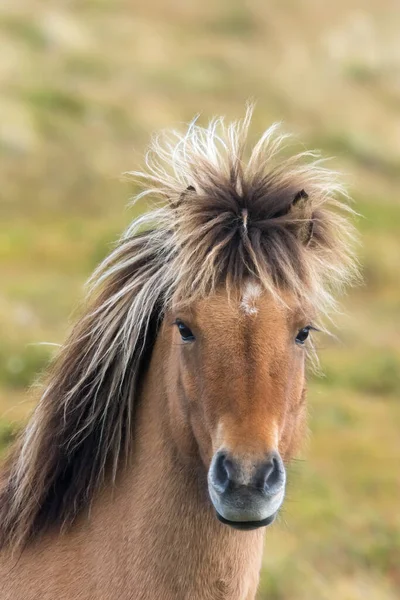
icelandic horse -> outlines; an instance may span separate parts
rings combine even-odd
[[[50,367],[43,394],[19,441],[13,447],[0,476],[0,600],[254,600],[259,579],[265,527],[274,521],[285,498],[286,465],[297,451],[306,427],[306,356],[312,354],[314,329],[335,306],[337,294],[357,275],[353,249],[354,234],[348,198],[336,176],[309,151],[289,156],[281,150],[284,137],[273,125],[248,152],[250,108],[242,121],[226,124],[222,118],[212,120],[206,129],[193,122],[185,133],[171,132],[154,138],[142,171],[133,172],[132,177],[144,187],[138,198],[147,195],[154,199],[154,207],[128,227],[113,251],[91,276],[86,310]]]

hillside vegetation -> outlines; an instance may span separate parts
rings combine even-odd
[[[311,436],[301,459],[293,464],[287,501],[280,522],[268,530],[259,600],[394,600],[400,597],[400,264],[400,10],[391,0],[339,0],[335,2],[280,0],[153,1],[101,0],[58,1],[18,0],[3,2],[0,12],[0,379],[0,445],[4,449],[27,418],[37,396],[34,382],[68,332],[71,312],[81,298],[84,281],[137,210],[123,208],[134,189],[120,181],[120,174],[137,166],[152,131],[182,124],[200,112],[202,124],[215,114],[242,117],[247,98],[258,100],[252,130],[256,136],[274,121],[281,121],[309,148],[318,148],[333,158],[330,166],[343,172],[355,202],[362,241],[359,252],[365,284],[349,294],[336,321],[338,338],[319,338],[323,378],[312,377],[309,394]]]

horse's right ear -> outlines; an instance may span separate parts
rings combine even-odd
[[[301,189],[300,191],[296,193],[292,201],[292,205],[290,206],[295,206],[299,204],[305,205],[305,204],[309,197],[307,193],[304,189]]]
[[[297,236],[304,245],[308,245],[312,239],[314,227],[312,209],[309,200],[309,196],[305,190],[302,189],[296,193],[289,208],[289,214],[294,218],[299,220],[299,224],[297,228]]]

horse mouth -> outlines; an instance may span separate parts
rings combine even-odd
[[[226,519],[216,511],[216,515],[219,521],[224,524],[228,525],[233,528],[238,530],[247,531],[253,530],[257,529],[261,527],[265,527],[273,523],[277,515],[277,511],[265,519],[257,521],[233,521]]]

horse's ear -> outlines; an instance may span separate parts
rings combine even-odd
[[[196,190],[194,186],[193,185],[189,185],[179,196],[178,200],[174,202],[171,202],[172,206],[175,208],[179,207],[182,203],[187,195],[191,192],[195,192]]]
[[[304,189],[302,189],[296,193],[294,197],[292,202],[292,206],[296,206],[300,203],[304,206],[309,197],[307,193]]]
[[[301,188],[295,195],[290,206],[289,211],[290,216],[297,220],[298,220],[296,232],[300,240],[304,245],[308,245],[312,238],[314,226],[312,211],[309,200],[309,196],[305,190]]]

